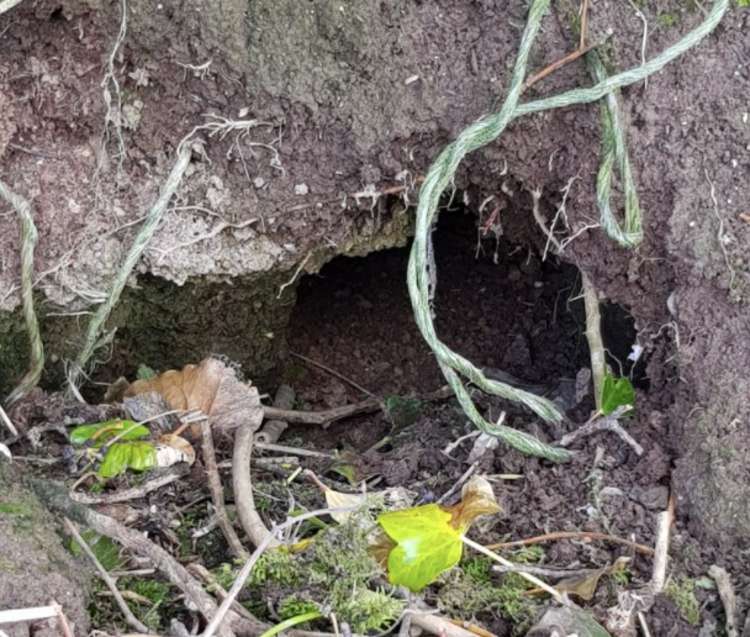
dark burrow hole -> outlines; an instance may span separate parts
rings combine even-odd
[[[543,262],[536,248],[512,243],[504,237],[478,240],[476,215],[461,210],[443,211],[433,237],[437,262],[436,326],[441,339],[478,366],[501,369],[526,382],[542,385],[554,385],[564,378],[574,379],[581,368],[589,366],[589,355],[584,333],[585,317],[577,267],[551,258]],[[378,252],[362,258],[338,257],[325,266],[319,274],[307,276],[300,282],[297,303],[291,319],[289,342],[290,350],[330,367],[378,395],[421,393],[431,392],[446,383],[433,356],[418,331],[412,313],[405,279],[409,252],[409,247]],[[332,382],[329,375],[296,362],[287,369],[287,375],[304,395],[320,403],[340,404],[336,393],[357,397],[345,383]],[[632,321],[621,307],[611,304],[602,310],[604,326],[614,325],[615,339],[607,338],[608,350],[624,364],[635,337]]]

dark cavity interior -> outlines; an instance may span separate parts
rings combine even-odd
[[[476,216],[457,209],[443,212],[433,237],[437,262],[436,326],[441,340],[479,366],[498,368],[524,381],[554,385],[562,378],[574,378],[581,367],[589,366],[582,299],[573,300],[579,293],[578,269],[550,258],[543,262],[535,249],[500,238],[497,246],[494,238],[478,239]],[[337,257],[317,274],[302,279],[290,327],[290,350],[333,368],[373,392],[383,395],[429,392],[446,383],[414,320],[405,281],[409,248],[382,251],[363,258]],[[325,373],[305,366],[306,371],[294,379],[299,390],[316,393],[315,388],[328,381]],[[339,390],[357,394],[348,385]]]

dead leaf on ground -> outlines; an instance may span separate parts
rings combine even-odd
[[[263,412],[257,388],[238,379],[235,370],[221,361],[213,358],[207,358],[198,365],[187,365],[181,370],[170,370],[150,380],[139,380],[131,383],[125,392],[125,398],[151,392],[155,392],[164,398],[169,407],[174,410],[186,411],[199,410],[210,417],[212,427],[227,432],[241,426],[251,427],[256,431],[263,421]],[[196,437],[200,435],[200,427],[195,425],[191,429],[192,436]]]
[[[445,509],[452,514],[451,525],[455,528],[461,528],[463,533],[467,531],[475,519],[483,515],[489,515],[499,513],[502,509],[498,503],[491,484],[484,478],[480,476],[474,476],[462,487],[462,497],[460,501],[451,507]]]
[[[602,576],[611,574],[621,570],[628,564],[631,558],[620,556],[612,565],[597,569],[592,569],[587,573],[564,579],[558,582],[554,587],[559,592],[574,595],[585,601],[589,601],[593,598],[600,580]]]

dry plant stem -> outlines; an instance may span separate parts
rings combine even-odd
[[[644,613],[638,610],[637,615],[644,637],[652,637]]]
[[[562,447],[567,447],[579,437],[606,431],[614,433],[633,449],[637,456],[642,456],[644,451],[642,447],[619,423],[618,419],[625,413],[630,410],[630,406],[620,406],[612,414],[592,420],[570,433],[563,436],[557,444]]]
[[[514,568],[515,564],[498,555],[488,548],[471,540],[462,534],[461,540],[468,546],[506,567],[510,568]],[[550,586],[538,578],[531,574],[519,571],[518,574],[525,579],[549,594],[559,603],[563,605],[567,605],[566,601],[560,593],[560,592]]]
[[[217,521],[231,551],[235,557],[246,560],[249,555],[243,546],[227,514],[224,498],[224,493],[217,466],[215,450],[211,428],[211,423],[208,419],[201,422],[202,446],[203,458],[210,491]],[[240,492],[234,492],[238,501],[243,499],[244,494]]]
[[[19,434],[13,423],[1,405],[0,406],[0,420],[6,427],[10,431],[11,435],[17,438]]]
[[[340,379],[371,398],[377,399],[376,395],[351,379],[331,368],[305,356],[294,352],[290,352],[290,355],[294,357],[318,368]]]
[[[223,601],[227,597],[227,592],[216,580],[212,573],[201,564],[197,563],[191,563],[187,565],[187,569],[203,580],[207,585],[210,591],[215,591],[217,596]],[[254,618],[247,609],[237,602],[233,602],[232,610],[249,620],[253,620]]]
[[[621,538],[607,534],[598,532],[578,531],[562,531],[560,532],[553,532],[520,540],[491,544],[486,547],[489,549],[496,550],[520,547],[551,541],[562,540],[595,540],[606,541],[623,545],[631,548],[640,553],[647,555],[654,555],[654,550],[650,547]]]
[[[255,433],[253,427],[246,424],[235,431],[235,435],[232,465],[232,477],[236,511],[242,527],[253,545],[258,547],[267,541],[268,545],[272,547],[279,544],[265,525],[255,506],[251,470],[251,462]]]
[[[52,618],[57,616],[57,604],[39,607],[30,607],[19,609],[0,610],[0,624],[34,621]]]
[[[88,544],[82,537],[76,527],[68,518],[64,518],[64,524],[66,528],[93,563],[102,579],[111,592],[127,623],[140,632],[147,633],[148,629],[144,624],[137,619],[128,606],[117,587],[115,582],[100,562]]]
[[[657,515],[657,526],[653,565],[652,578],[650,584],[651,592],[655,595],[659,594],[663,591],[666,579],[670,536],[670,531],[674,518],[674,509],[675,505],[674,496],[670,495],[669,503],[666,510]]]
[[[173,557],[165,550],[147,539],[140,531],[129,528],[113,519],[74,502],[69,498],[64,486],[54,482],[32,479],[29,483],[41,501],[51,509],[118,542],[126,549],[149,559],[156,568],[192,602],[202,615],[208,619],[214,617],[217,612],[217,607],[212,597],[205,591],[197,580]],[[252,621],[246,620],[232,613],[230,617],[232,627],[245,634],[258,635],[268,628],[268,625],[257,620]],[[234,633],[227,628],[221,634],[228,636]]]
[[[412,626],[416,626],[434,635],[441,637],[477,637],[474,633],[454,624],[448,619],[433,614],[414,612],[410,614],[410,621]]]
[[[177,158],[157,200],[148,212],[146,220],[136,236],[125,260],[116,275],[106,299],[97,309],[89,323],[84,343],[69,377],[70,385],[77,387],[84,370],[100,341],[100,333],[118,301],[130,275],[152,238],[161,220],[169,202],[176,191],[190,162],[191,154],[190,146],[184,139],[178,148]]]
[[[581,21],[580,28],[580,38],[578,48],[574,51],[546,67],[541,71],[526,80],[522,90],[525,91],[534,84],[543,79],[561,67],[581,57],[586,53],[597,45],[586,45],[586,41],[588,28],[588,0],[583,0],[580,11],[580,17]]]
[[[534,84],[548,76],[563,66],[580,58],[600,44],[598,43],[591,43],[593,44],[586,45],[568,54],[562,58],[551,64],[527,80],[523,88],[524,92]]]
[[[20,223],[21,269],[21,294],[24,319],[30,346],[29,369],[18,384],[6,399],[6,406],[10,406],[23,397],[36,386],[44,368],[44,349],[34,304],[33,293],[33,274],[34,252],[38,236],[31,211],[31,206],[25,198],[12,191],[4,182],[0,180],[0,198],[8,202],[15,210],[19,217]]]
[[[320,452],[296,447],[270,443],[255,443],[254,446],[262,450],[295,455],[303,457],[310,457],[331,459],[335,457],[333,454]]]
[[[499,573],[527,573],[538,576],[556,580],[568,577],[575,577],[590,574],[593,570],[590,568],[570,569],[560,568],[547,568],[523,564],[516,564],[512,567],[500,566],[493,566],[492,571]]]
[[[460,627],[465,629],[472,633],[481,637],[495,637],[494,634],[477,625],[467,621],[452,619],[448,620],[453,624]]]
[[[8,11],[21,2],[23,0],[2,0],[0,3],[0,15]]]
[[[598,296],[596,290],[585,272],[581,272],[582,286],[586,316],[586,337],[589,345],[596,409],[601,409],[602,392],[606,370],[606,365],[604,349],[600,328],[601,320]]]
[[[69,623],[64,613],[63,609],[61,605],[53,601],[52,606],[55,608],[59,626],[61,630],[63,637],[75,637]]]
[[[264,423],[261,431],[257,433],[255,437],[258,443],[276,443],[288,426],[288,421],[280,419],[271,419]],[[288,385],[282,384],[277,390],[274,400],[274,408],[290,410],[294,406],[295,394],[293,388]]]
[[[264,406],[264,415],[266,419],[283,420],[292,423],[301,424],[326,425],[339,420],[357,415],[375,412],[381,410],[381,404],[379,400],[375,399],[369,399],[364,401],[327,410],[312,412],[289,410]]]
[[[99,494],[93,494],[74,492],[70,492],[70,498],[74,501],[81,504],[91,505],[112,504],[142,498],[149,493],[174,482],[184,476],[189,472],[186,466],[177,467],[169,469],[166,473],[145,482],[139,486],[120,490],[111,493]]]
[[[323,509],[312,511],[289,519],[283,523],[276,526],[257,547],[253,553],[240,570],[228,594],[204,631],[202,637],[212,637],[219,628],[232,604],[243,587],[250,573],[260,557],[271,546],[271,541],[275,539],[275,534],[305,520],[332,513],[353,511],[352,507],[347,508]]]
[[[725,625],[726,629],[727,637],[738,637],[737,620],[737,600],[735,592],[729,573],[723,568],[715,564],[708,569],[709,576],[716,582],[719,595],[725,610],[726,621]]]

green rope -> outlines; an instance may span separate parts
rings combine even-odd
[[[68,380],[72,387],[77,387],[85,368],[94,352],[102,343],[99,335],[119,299],[131,273],[153,236],[162,218],[168,204],[178,187],[190,161],[191,151],[189,144],[181,143],[177,152],[177,159],[162,189],[158,198],[149,211],[122,265],[115,276],[106,300],[99,306],[89,322],[84,343],[69,374]]]
[[[640,207],[625,140],[625,131],[622,122],[617,97],[617,91],[612,91],[602,100],[600,106],[602,130],[602,156],[597,177],[597,202],[600,212],[600,222],[605,232],[620,245],[627,248],[635,247],[642,241],[643,237]],[[624,229],[620,225],[612,211],[610,204],[614,165],[619,170],[624,193]],[[592,74],[597,81],[605,81],[607,73],[596,51],[591,51],[586,57]]]
[[[30,352],[29,369],[5,401],[7,407],[21,399],[32,389],[36,386],[43,372],[45,358],[43,344],[34,305],[33,292],[33,274],[34,252],[38,236],[36,227],[34,223],[29,202],[23,197],[15,193],[4,183],[0,180],[0,197],[4,199],[15,209],[19,216],[21,229],[21,292],[23,312],[30,345]]]
[[[438,337],[432,319],[429,253],[431,231],[436,220],[440,196],[452,183],[459,164],[467,154],[495,140],[512,120],[522,115],[596,101],[622,87],[637,82],[658,71],[671,61],[698,43],[715,28],[728,8],[730,0],[717,0],[703,22],[679,41],[639,67],[602,79],[593,87],[568,91],[559,95],[519,105],[530,49],[539,30],[542,18],[549,6],[549,0],[533,0],[531,6],[505,101],[499,112],[482,118],[470,125],[441,152],[428,171],[420,191],[416,218],[415,235],[408,266],[407,281],[416,322],[422,335],[433,351],[444,374],[468,417],[481,430],[495,435],[511,446],[525,453],[559,461],[569,459],[569,452],[548,445],[527,434],[505,427],[495,426],[484,419],[474,405],[461,377],[488,393],[523,404],[546,421],[559,422],[564,417],[556,406],[546,399],[499,382],[487,379],[478,367],[449,348]],[[609,136],[605,157],[609,165],[601,178],[611,180],[612,169],[616,162],[625,181],[632,180],[624,144],[624,134],[616,130],[622,123],[608,111],[609,117],[604,133]],[[640,232],[640,212],[631,199],[624,237],[632,242]],[[610,224],[607,232],[614,231]]]

